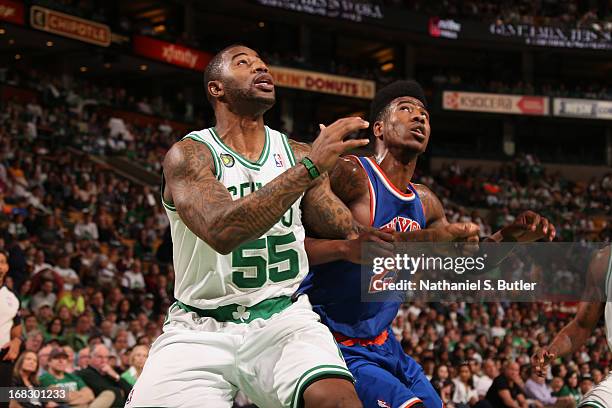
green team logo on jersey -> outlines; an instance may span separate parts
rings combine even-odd
[[[235,162],[235,160],[233,156],[229,154],[222,153],[220,156],[221,160],[226,167],[230,168],[234,166]]]

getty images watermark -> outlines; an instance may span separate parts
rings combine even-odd
[[[607,290],[598,291],[586,290],[587,273],[602,277],[601,288],[612,281],[606,277],[612,272],[607,270],[611,265],[607,262],[599,262],[596,266],[603,269],[598,273],[592,270],[594,257],[610,251],[609,244],[601,243],[527,243],[523,244],[503,243],[458,244],[454,243],[403,243],[396,245],[394,253],[382,256],[375,244],[364,244],[365,263],[361,265],[361,297],[363,301],[524,301],[606,301]]]

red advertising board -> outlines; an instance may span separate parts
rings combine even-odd
[[[23,25],[24,23],[24,5],[19,2],[11,0],[0,0],[0,20],[5,21],[16,24]]]
[[[180,45],[175,44],[143,36],[137,35],[133,37],[133,47],[134,53],[142,56],[185,68],[199,71],[203,71],[213,56],[211,54]]]
[[[453,110],[483,112],[528,115],[549,115],[548,101],[548,97],[485,93],[443,91],[443,108],[449,110]]]

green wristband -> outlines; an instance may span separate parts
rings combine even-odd
[[[306,168],[311,179],[313,180],[320,176],[320,173],[316,166],[309,157],[304,157],[301,161],[301,162],[305,167]]]

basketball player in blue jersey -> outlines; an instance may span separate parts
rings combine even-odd
[[[330,176],[332,190],[348,206],[357,222],[383,229],[393,229],[396,241],[478,241],[478,227],[471,223],[448,223],[441,202],[426,186],[411,183],[418,156],[425,151],[430,135],[429,115],[423,90],[416,81],[397,81],[380,90],[375,97],[371,110],[371,121],[376,142],[376,157],[346,157],[337,164]],[[387,407],[392,408],[420,407],[439,408],[444,405],[418,363],[404,353],[390,327],[401,305],[401,299],[393,300],[386,298],[384,302],[361,302],[362,279],[359,266],[359,240],[326,240],[310,239],[305,243],[311,265],[311,271],[297,292],[308,294],[315,310],[334,335],[350,370],[356,379],[356,388],[365,408]],[[556,231],[547,219],[532,212],[526,212],[517,217],[514,223],[489,237],[487,241],[531,241],[543,238],[553,239]]]

